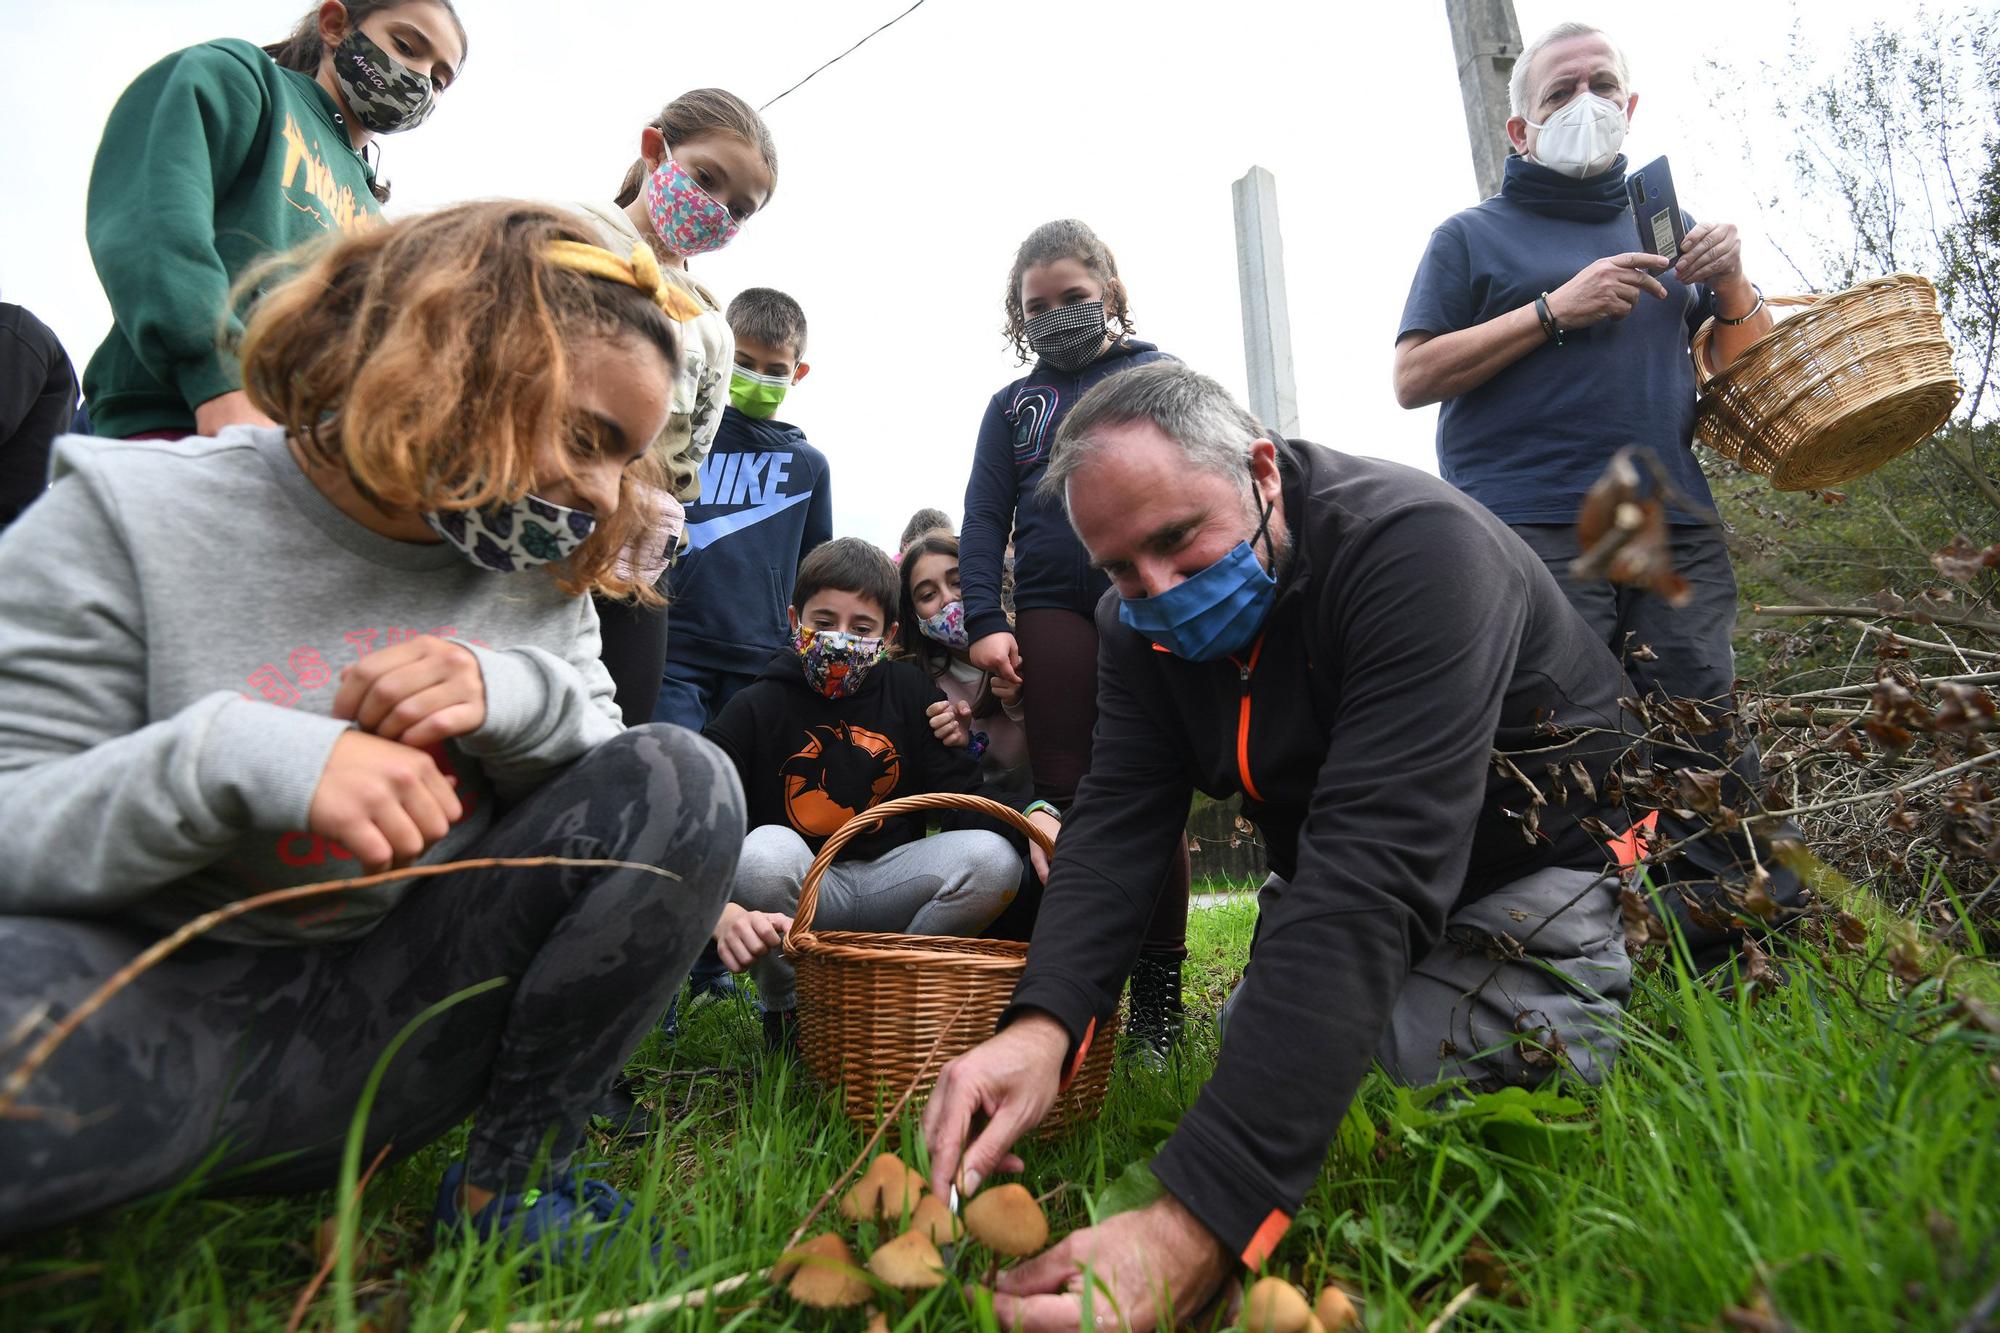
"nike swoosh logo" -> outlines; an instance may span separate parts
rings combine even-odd
[[[811,493],[807,492],[775,501],[767,502],[752,508],[690,524],[686,529],[689,550],[700,550],[725,536],[757,524],[809,498]]]

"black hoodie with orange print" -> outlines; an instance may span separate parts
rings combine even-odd
[[[950,791],[1006,799],[983,784],[977,763],[966,749],[946,747],[934,737],[927,714],[928,706],[944,697],[929,677],[910,662],[891,660],[875,664],[852,696],[832,700],[807,685],[799,657],[788,648],[776,654],[754,682],[737,693],[704,732],[735,764],[744,787],[749,828],[778,823],[793,828],[814,851],[852,817],[893,798]],[[917,813],[893,817],[843,846],[838,861],[872,860],[925,835],[928,815]],[[937,820],[945,828],[989,828],[1009,835],[1021,847],[1022,838],[982,815],[946,811]]]

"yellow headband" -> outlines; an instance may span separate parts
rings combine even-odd
[[[653,253],[643,244],[634,247],[630,260],[622,259],[609,250],[585,243],[559,239],[549,242],[545,255],[550,262],[567,269],[627,285],[649,296],[664,312],[677,321],[693,320],[705,312],[695,300],[664,277]]]

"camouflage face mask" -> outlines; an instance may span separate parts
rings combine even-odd
[[[333,69],[354,120],[372,133],[389,134],[414,128],[427,118],[436,105],[432,81],[425,75],[402,64],[354,26],[333,52]]]

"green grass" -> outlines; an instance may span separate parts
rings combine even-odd
[[[1452,1319],[1451,1329],[1952,1329],[2000,1278],[2000,1040],[1956,1023],[1936,981],[1898,982],[1880,959],[1894,922],[1875,922],[1861,952],[1831,951],[1810,940],[1782,959],[1788,979],[1763,998],[1731,997],[1667,971],[1641,978],[1626,1055],[1602,1090],[1477,1099],[1444,1111],[1374,1077],[1272,1265],[1305,1285],[1340,1278],[1364,1294],[1370,1329],[1424,1329],[1462,1287],[1485,1276],[1488,1287]],[[711,1004],[694,1013],[679,1044],[637,1058],[669,1112],[651,1139],[609,1155],[608,1171],[695,1256],[692,1272],[655,1277],[630,1261],[528,1277],[519,1262],[465,1241],[433,1251],[424,1233],[436,1175],[458,1145],[444,1142],[372,1181],[359,1208],[354,1300],[363,1327],[468,1331],[620,1308],[767,1265],[794,1225],[861,1148],[861,1136],[792,1068],[760,1056],[754,1019],[743,1005]],[[331,1193],[293,1200],[160,1199],[0,1255],[0,1323],[8,1327],[280,1329],[315,1267],[314,1229],[337,1210]],[[1047,1192],[1057,1233],[1088,1221],[1092,1200],[1169,1133],[1215,1059],[1213,1016],[1240,964],[1255,912],[1248,897],[1193,920],[1187,1056],[1164,1074],[1121,1065],[1104,1117],[1067,1142],[1026,1145],[1029,1185]],[[654,1318],[651,1328],[861,1328],[859,1314],[832,1320],[794,1310],[757,1280],[713,1308]],[[892,1328],[991,1327],[990,1319],[953,1292],[888,1305]],[[307,1326],[337,1327],[339,1302],[332,1283],[311,1306]],[[1991,965],[1971,957],[1952,967],[1953,985]]]

